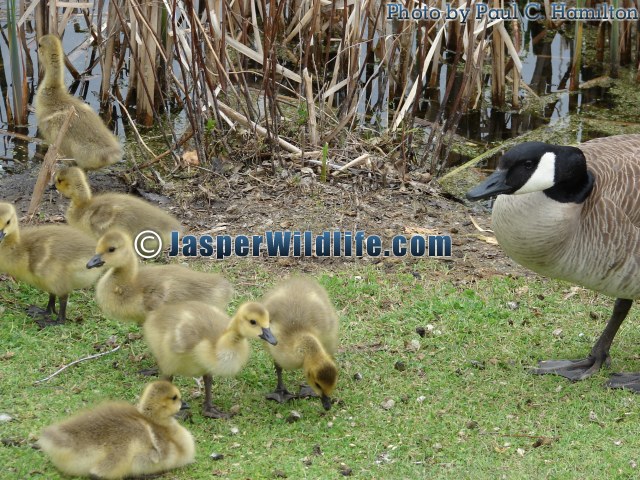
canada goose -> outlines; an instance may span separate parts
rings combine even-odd
[[[211,395],[212,375],[230,377],[237,375],[247,362],[250,354],[248,339],[260,338],[272,344],[278,343],[270,330],[269,314],[262,305],[252,302],[241,304],[231,321],[221,309],[198,301],[190,301],[165,305],[149,314],[143,326],[144,336],[158,363],[161,373],[170,380],[174,374],[190,376],[203,376],[205,386],[204,415],[213,418],[227,418],[229,415],[219,410],[212,404]]]
[[[624,135],[593,140],[576,147],[550,145],[539,142],[528,142],[509,150],[500,160],[497,170],[483,182],[468,192],[467,197],[472,200],[484,199],[499,194],[493,206],[492,227],[501,246],[512,259],[540,274],[572,282],[616,298],[612,316],[587,358],[579,360],[542,361],[533,373],[541,374],[554,373],[575,381],[584,379],[596,373],[603,365],[610,365],[610,346],[634,299],[640,298],[640,135]],[[626,387],[640,392],[640,374],[626,374],[613,376],[607,385],[614,387]]]
[[[80,167],[86,170],[98,169],[114,163],[122,158],[122,149],[117,138],[112,134],[91,107],[68,93],[64,84],[64,55],[60,40],[54,35],[46,35],[40,38],[38,45],[38,54],[44,69],[44,78],[38,88],[34,101],[37,124],[42,135],[48,143],[54,143],[71,107],[75,108],[77,116],[71,119],[66,133],[60,146],[60,154],[73,158]]]
[[[220,275],[195,271],[179,265],[156,265],[140,266],[132,245],[132,239],[127,233],[119,229],[113,229],[100,238],[95,249],[96,254],[85,265],[89,269],[105,265],[109,269],[96,285],[96,299],[99,306],[105,314],[118,320],[144,323],[147,313],[168,302],[172,303],[189,300],[199,300],[225,309],[233,293],[230,283]]]
[[[133,238],[139,233],[145,230],[152,230],[161,236],[163,245],[169,245],[171,231],[177,231],[181,230],[180,222],[168,213],[140,199],[129,195],[114,193],[106,193],[93,196],[85,174],[79,167],[69,167],[58,170],[55,175],[55,186],[60,193],[71,201],[66,213],[66,219],[69,224],[84,231],[98,238],[106,233],[110,228],[118,227],[124,230]]]
[[[325,411],[331,408],[331,396],[337,381],[337,368],[333,356],[336,350],[338,341],[338,317],[325,290],[315,279],[308,277],[292,277],[267,294],[262,302],[269,313],[272,332],[278,340],[278,345],[266,346],[274,360],[277,377],[277,389],[266,397],[281,402],[297,397],[287,391],[282,379],[282,369],[291,370],[302,368],[311,390],[303,388],[298,396],[308,396],[314,392],[320,397]]]
[[[38,441],[40,448],[50,456],[55,466],[66,474],[74,476],[89,476],[108,479],[113,479],[157,473],[183,466],[194,461],[195,446],[192,434],[175,420],[174,415],[188,406],[182,401],[179,390],[168,381],[157,381],[147,385],[137,406],[124,402],[108,402],[74,416],[62,422],[45,428]]]
[[[69,293],[73,290],[90,287],[97,281],[102,271],[87,271],[85,267],[86,259],[95,249],[96,241],[75,228],[65,225],[45,225],[20,229],[15,208],[10,203],[0,203],[0,271],[11,275],[17,279],[49,293],[49,299],[46,309],[30,308],[39,317],[37,323],[43,327],[48,325],[63,324],[66,318],[66,307]],[[55,312],[56,297],[60,298],[57,318],[54,322],[50,315]]]

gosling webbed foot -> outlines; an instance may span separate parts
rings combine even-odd
[[[309,386],[303,383],[300,387],[299,393],[297,397],[300,398],[309,398],[311,397],[315,398],[319,397],[313,389]]]
[[[618,373],[612,375],[606,383],[605,385],[610,388],[620,388],[624,389],[629,390],[635,393],[640,393],[640,373]]]
[[[230,419],[233,415],[233,414],[221,411],[212,405],[203,405],[203,416],[210,418],[221,419]]]
[[[49,315],[43,315],[35,319],[35,322],[41,330],[48,327],[62,325],[65,323],[63,319],[57,318],[55,320]]]
[[[279,403],[284,403],[289,401],[292,399],[298,398],[298,396],[290,393],[285,387],[281,389],[277,389],[270,393],[265,396],[266,399],[273,400]]]
[[[37,318],[46,316],[50,317],[52,313],[56,313],[46,309],[44,309],[35,305],[29,305],[26,311],[29,316],[33,318]]]
[[[151,367],[153,368],[139,370],[137,373],[144,376],[156,376],[160,373],[158,367]]]
[[[596,373],[601,369],[603,365],[608,367],[610,364],[610,356],[607,354],[595,356],[590,354],[587,358],[576,360],[554,360],[540,361],[537,368],[531,370],[531,373],[540,375],[545,374],[555,374],[566,378],[572,381],[579,381],[588,378]]]

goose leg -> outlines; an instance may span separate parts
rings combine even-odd
[[[212,395],[211,391],[212,385],[212,376],[206,373],[203,377],[205,388],[205,400],[203,406],[203,416],[211,418],[220,418],[227,419],[233,416],[228,413],[223,412],[217,409],[212,403]]]
[[[539,362],[538,368],[531,370],[535,374],[554,374],[562,376],[573,381],[577,381],[585,379],[598,372],[603,365],[609,367],[611,360],[609,353],[610,347],[617,332],[628,313],[633,301],[631,300],[618,298],[615,302],[612,315],[603,332],[592,348],[588,358],[577,360],[551,360]],[[640,381],[640,376],[636,379]]]
[[[282,377],[282,368],[278,364],[274,364],[277,376],[277,385],[275,391],[266,395],[266,399],[274,400],[279,403],[283,403],[289,400],[298,397],[289,392],[284,385]]]

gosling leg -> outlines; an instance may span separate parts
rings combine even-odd
[[[211,418],[220,418],[227,419],[231,417],[230,413],[223,412],[215,407],[212,403],[212,396],[211,392],[212,384],[212,376],[208,374],[203,376],[205,387],[205,398],[203,406],[203,416]]]
[[[266,399],[274,400],[279,403],[283,403],[298,397],[289,392],[284,385],[282,377],[282,367],[275,363],[274,364],[275,368],[277,377],[277,385],[275,391],[266,395]]]
[[[49,294],[49,298],[47,306],[44,310],[34,305],[30,306],[28,310],[29,315],[35,317],[36,321],[40,328],[44,328],[49,326],[60,325],[65,322],[67,301],[68,295],[59,297],[60,307],[56,320],[52,320],[52,314],[57,313],[55,309],[56,297],[54,294]]]
[[[535,374],[556,374],[574,381],[583,380],[598,372],[603,365],[608,367],[611,362],[609,351],[614,338],[627,315],[632,304],[633,300],[617,298],[615,302],[612,315],[603,332],[592,348],[587,358],[576,360],[551,360],[539,362],[538,368],[531,370]],[[633,388],[627,384],[628,379],[612,378],[607,386],[614,388]],[[640,383],[637,388],[640,392]]]

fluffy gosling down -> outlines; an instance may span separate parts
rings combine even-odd
[[[111,133],[97,114],[88,105],[68,93],[64,84],[64,54],[60,40],[54,35],[46,35],[40,38],[38,46],[39,59],[44,69],[44,78],[38,88],[34,101],[37,124],[42,135],[48,143],[54,143],[71,107],[74,107],[77,115],[70,120],[68,129],[60,145],[60,154],[74,159],[78,166],[86,170],[98,169],[114,163],[122,158],[122,149],[117,138]]]
[[[8,274],[23,282],[49,293],[49,301],[45,310],[32,306],[29,311],[38,317],[37,323],[43,327],[48,325],[61,324],[65,321],[68,296],[71,291],[92,286],[98,280],[102,270],[88,271],[85,267],[86,259],[95,249],[95,240],[75,228],[64,225],[45,225],[20,229],[15,208],[10,203],[0,203],[0,271]],[[55,322],[51,316],[55,313],[56,297],[59,297],[59,308]]]
[[[120,479],[125,477],[152,474],[180,467],[194,461],[195,447],[194,440],[190,432],[175,420],[174,415],[180,410],[188,407],[181,399],[180,393],[174,385],[165,381],[156,381],[146,386],[137,407],[125,402],[107,402],[93,409],[78,414],[62,422],[45,428],[38,441],[40,448],[49,456],[56,467],[68,475],[77,476],[89,476],[107,479]]]
[[[164,245],[169,245],[171,231],[181,231],[181,223],[171,215],[159,208],[143,200],[130,195],[115,193],[108,193],[93,195],[85,174],[82,169],[76,167],[62,168],[56,172],[54,181],[56,189],[65,197],[71,200],[65,216],[68,223],[97,238],[103,235],[110,229],[116,227],[125,231],[133,238],[142,231],[152,230],[159,234]]]
[[[267,294],[262,302],[269,313],[272,331],[278,340],[278,344],[266,346],[274,360],[277,377],[277,389],[266,397],[281,403],[292,398],[317,395],[321,397],[322,404],[325,410],[331,409],[331,397],[336,385],[338,371],[333,357],[338,343],[338,317],[324,288],[314,279],[307,277],[295,277],[286,281]],[[282,378],[282,369],[293,370],[302,368],[309,386],[302,388],[299,395],[292,395],[285,387]]]
[[[262,305],[252,302],[242,304],[231,321],[223,311],[216,307],[200,302],[193,301],[166,305],[150,314],[143,326],[145,339],[157,361],[161,372],[168,379],[174,375],[203,376],[205,386],[204,415],[213,418],[226,418],[230,416],[212,405],[211,392],[212,376],[231,377],[237,375],[247,362],[250,354],[249,339],[260,338],[273,345],[277,343],[276,337],[271,333],[268,313]]]
[[[117,320],[134,322],[142,324],[149,312],[168,302],[172,303],[190,300],[197,300],[226,309],[233,292],[231,284],[219,274],[198,272],[179,265],[155,265],[141,266],[134,251],[132,238],[123,230],[113,229],[99,239],[94,255],[85,266],[89,269],[104,266],[109,269],[96,285],[96,301],[103,312],[108,316]]]

